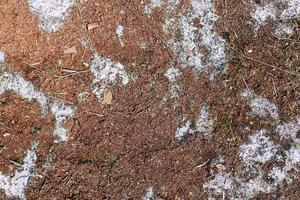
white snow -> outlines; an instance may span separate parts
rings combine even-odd
[[[245,200],[249,200],[254,198],[257,194],[264,193],[269,193],[274,190],[273,186],[264,181],[261,175],[249,180],[245,180],[232,176],[232,174],[224,172],[221,172],[217,174],[216,173],[215,178],[203,184],[203,188],[208,191],[209,195],[209,199],[228,199]]]
[[[148,188],[145,195],[142,197],[142,200],[164,200],[161,198],[157,197],[157,195],[156,195],[154,190],[152,186]]]
[[[16,93],[25,99],[31,101],[35,100],[39,103],[42,110],[43,117],[48,114],[49,105],[48,107],[49,101],[45,94],[39,91],[35,88],[33,84],[27,81],[19,75],[16,75],[5,73],[0,76],[0,95],[7,91],[12,91]],[[67,130],[61,127],[64,121],[68,117],[73,116],[73,111],[71,107],[65,105],[61,102],[55,101],[50,109],[55,116],[56,120],[55,125],[54,134],[60,137],[59,141],[65,141],[68,137]]]
[[[250,136],[250,143],[246,144],[242,144],[240,147],[240,156],[243,161],[247,166],[251,166],[258,162],[263,164],[270,160],[274,157],[278,150],[278,148],[270,139],[267,135],[267,131],[265,130],[260,130],[260,131]]]
[[[161,7],[163,3],[162,0],[150,0],[150,2],[145,6],[144,11],[145,13],[149,15],[150,14],[152,13],[154,9]]]
[[[199,113],[197,118],[195,121],[195,127],[191,127],[191,121],[184,118],[181,120],[180,124],[182,124],[181,126],[176,129],[175,136],[176,139],[180,140],[185,136],[189,134],[194,134],[192,133],[200,134],[206,136],[213,131],[213,119],[212,121],[209,117],[208,107],[206,106],[202,106]]]
[[[293,32],[292,28],[287,25],[288,20],[300,16],[300,1],[298,0],[272,0],[274,1],[270,1],[263,6],[257,5],[255,2],[253,6],[253,11],[251,14],[252,18],[256,21],[256,26],[255,31],[259,30],[260,27],[264,25],[269,21],[274,21],[272,22],[278,23],[278,28],[274,31],[277,36],[289,35],[293,34]],[[284,7],[280,6],[280,4],[282,4],[286,6]],[[279,21],[283,21],[281,22],[279,23]]]
[[[292,140],[290,149],[286,150],[279,144],[275,144],[267,134],[268,134],[266,130],[261,130],[249,137],[250,142],[245,144],[240,145],[239,156],[243,162],[241,164],[242,168],[235,172],[236,176],[232,176],[231,174],[224,172],[217,174],[215,178],[203,184],[203,186],[207,191],[210,197],[211,198],[223,196],[229,197],[229,199],[252,199],[255,195],[263,193],[270,193],[274,191],[279,187],[287,183],[289,184],[293,182],[293,179],[299,177],[300,153],[300,142],[297,134],[300,129],[300,116],[295,120],[285,123],[281,123],[275,127],[275,133],[279,135],[281,140],[290,139]],[[272,160],[280,161],[273,163],[269,171],[264,171],[263,168],[264,164]],[[270,181],[265,181],[263,177],[269,177]],[[251,178],[245,178],[243,174],[247,176],[251,175]]]
[[[119,24],[116,28],[116,34],[118,37],[120,43],[123,48],[124,46],[124,27],[120,25]]]
[[[251,109],[251,113],[252,115],[264,118],[270,117],[274,119],[278,119],[279,118],[278,109],[275,104],[272,103],[267,99],[263,97],[255,95],[256,94],[251,93],[247,90],[244,90],[241,95],[244,99],[246,99]]]
[[[257,21],[258,25],[262,25],[263,24],[268,20],[275,20],[276,18],[277,10],[273,2],[270,3],[264,6],[255,6],[255,9],[253,13],[251,14],[252,18],[253,18]]]
[[[4,52],[0,51],[0,65],[2,62],[3,64],[5,60],[5,56]]]
[[[199,113],[197,118],[195,122],[195,126],[191,132],[194,133],[199,133],[205,135],[207,135],[213,131],[213,120],[209,118],[209,114],[208,107],[206,106],[202,106]]]
[[[93,92],[99,100],[100,98],[101,100],[104,94],[110,86],[112,86],[120,78],[123,85],[127,85],[128,84],[130,79],[129,76],[125,70],[125,68],[121,63],[117,62],[114,61],[108,58],[103,57],[95,53],[94,56],[93,60],[91,61],[91,65],[90,69],[94,76],[93,83]]]
[[[37,148],[37,143],[34,143],[31,148],[31,149],[27,150],[27,154],[23,161],[23,163],[21,167],[17,170],[13,176],[7,176],[3,175],[0,171],[0,189],[4,190],[5,193],[8,197],[13,198],[18,198],[22,200],[26,200],[25,193],[25,189],[31,176],[32,176],[32,171],[36,161],[37,157],[35,152]]]
[[[185,135],[189,134],[190,126],[191,126],[191,122],[188,120],[182,120],[185,122],[183,122],[184,124],[182,126],[178,127],[175,134],[175,138],[179,140],[181,140]]]
[[[34,13],[38,15],[39,21],[39,25],[42,30],[48,32],[55,32],[62,28],[64,21],[65,20],[69,17],[71,9],[75,2],[75,0],[28,0],[30,10]]]
[[[289,26],[285,24],[282,24],[282,23],[278,25],[275,31],[275,35],[279,37],[285,37],[290,35],[293,34],[293,29]]]
[[[41,108],[44,115],[47,114],[47,108],[48,110],[47,101],[47,97],[41,92],[37,91],[33,85],[29,82],[23,79],[22,77],[18,75],[14,75],[6,73],[4,73],[4,74],[0,76],[0,95],[6,91],[10,90],[13,91],[21,96],[21,97],[30,101],[35,100],[39,103]]]
[[[32,83],[29,82],[19,75],[5,73],[0,76],[0,95],[7,91],[12,91],[16,93],[26,100],[31,101],[36,100],[39,104],[41,108],[43,117],[47,116],[49,109],[49,105],[50,101],[45,94],[37,90]],[[7,196],[12,197],[17,197],[21,199],[26,199],[24,191],[30,177],[36,158],[35,150],[37,149],[37,143],[34,143],[31,149],[27,151],[27,155],[22,163],[24,163],[18,171],[14,175],[9,177],[5,176],[0,172],[0,188],[4,190]],[[54,142],[66,141],[69,137],[68,130],[62,127],[65,121],[68,117],[72,117],[74,113],[73,109],[69,106],[67,106],[62,102],[54,101],[51,107],[51,111],[55,116],[55,125],[53,134],[58,136],[58,140]]]
[[[300,131],[300,117],[297,117],[295,120],[287,123],[282,123],[276,126],[276,132],[280,135],[281,139],[291,139],[296,143],[300,144],[300,138],[297,137],[300,137],[296,134]]]
[[[198,1],[200,0],[190,0],[191,6],[188,10],[183,10],[178,13],[174,9],[178,4],[178,2],[169,2],[166,11],[167,15],[163,27],[167,35],[171,33],[168,43],[174,53],[178,58],[180,62],[178,67],[182,68],[191,67],[196,72],[210,72],[210,77],[213,78],[218,73],[223,72],[226,58],[225,51],[225,42],[214,30],[215,21],[219,18],[215,13],[214,4],[212,0]],[[208,51],[208,55],[203,55],[200,50],[204,48]],[[176,38],[178,31],[182,34],[182,39]],[[195,24],[195,20],[200,20],[199,26]]]
[[[66,106],[63,102],[59,101],[60,102],[56,102],[52,105],[51,110],[55,117],[56,121],[55,120],[55,125],[54,134],[58,136],[59,138],[56,142],[66,141],[69,137],[69,133],[67,129],[62,127],[65,121],[66,120],[74,115],[74,111],[70,106]]]
[[[179,97],[179,93],[182,89],[180,85],[177,82],[177,77],[180,76],[181,73],[178,68],[172,67],[166,71],[164,75],[166,76],[170,83],[170,90],[169,94],[168,94],[164,97],[164,101],[166,101],[168,99],[174,99],[176,102]]]

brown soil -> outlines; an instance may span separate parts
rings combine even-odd
[[[148,17],[143,14],[143,8],[138,0],[128,1],[109,1],[91,0],[82,6],[79,2],[74,6],[71,16],[60,31],[52,34],[47,34],[40,31],[37,17],[29,12],[27,0],[1,0],[0,5],[0,48],[7,56],[5,70],[20,74],[27,80],[31,81],[37,88],[55,99],[62,99],[77,108],[76,116],[67,123],[71,131],[71,139],[63,144],[53,144],[53,130],[54,118],[40,118],[40,108],[36,102],[27,102],[16,95],[8,92],[0,96],[0,170],[8,174],[17,168],[16,163],[25,156],[25,151],[35,139],[41,141],[36,172],[41,175],[31,179],[26,194],[28,199],[141,199],[150,185],[154,187],[159,197],[166,199],[207,199],[207,195],[201,185],[219,171],[211,162],[221,154],[225,157],[224,166],[233,172],[240,168],[240,160],[238,156],[238,145],[248,141],[248,133],[244,131],[245,125],[254,131],[272,124],[264,124],[260,119],[246,116],[250,109],[240,97],[240,93],[245,89],[245,83],[257,94],[272,100],[279,108],[282,120],[289,120],[300,114],[299,107],[295,102],[300,98],[299,77],[287,73],[258,62],[262,61],[299,74],[300,37],[299,30],[299,19],[291,22],[297,24],[297,33],[286,39],[278,39],[270,34],[271,24],[263,28],[255,38],[249,15],[250,9],[243,1],[237,0],[217,1],[216,6],[220,19],[216,27],[217,32],[227,40],[227,72],[214,81],[210,81],[205,73],[196,78],[192,71],[187,70],[178,80],[183,88],[179,101],[179,105],[174,112],[171,101],[165,108],[161,108],[163,98],[169,89],[169,83],[164,74],[174,59],[165,45],[161,28],[163,15],[162,10]],[[89,63],[94,49],[99,53],[122,63],[130,74],[139,77],[124,88],[120,83],[111,88],[113,100],[111,105],[102,105],[94,96],[90,96],[83,102],[79,102],[77,96],[83,91],[90,91],[92,76],[84,63]],[[182,141],[177,141],[174,137],[178,121],[178,113],[185,113],[188,119],[195,120],[200,106],[204,102],[211,108],[210,112],[216,122],[214,131],[208,138],[192,135]],[[292,200],[300,198],[297,178],[294,183],[278,190],[278,194]],[[126,47],[121,47],[115,33],[115,27],[120,23],[126,27],[124,42]],[[64,49],[75,45],[78,53],[70,55],[64,54]],[[93,22],[98,22],[99,28],[88,31],[86,25]],[[51,169],[42,167],[51,151]],[[82,47],[81,42],[82,37],[87,37],[91,45],[86,48]],[[75,75],[64,74],[63,69],[84,71]],[[277,199],[272,195],[259,195],[254,199]],[[142,50],[139,46],[142,41],[147,41],[147,48]],[[3,137],[2,133],[11,133],[9,137]],[[0,199],[5,199],[4,194],[0,194]],[[125,11],[124,15],[119,14],[121,10]],[[207,161],[206,165],[197,167]],[[254,53],[248,54],[249,49]]]

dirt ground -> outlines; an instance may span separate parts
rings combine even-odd
[[[57,31],[48,33],[40,29],[38,16],[29,9],[28,0],[0,0],[0,51],[5,52],[5,61],[0,70],[0,75],[4,73],[19,74],[47,96],[50,101],[60,100],[73,107],[76,111],[74,116],[65,121],[64,127],[68,129],[70,136],[67,141],[57,143],[52,133],[56,117],[52,114],[42,118],[41,109],[36,101],[28,101],[12,91],[0,92],[0,171],[5,175],[9,176],[18,170],[32,141],[39,141],[36,164],[25,191],[26,199],[77,199],[207,199],[212,196],[210,192],[202,186],[222,171],[227,171],[235,176],[244,177],[240,151],[241,144],[249,143],[249,137],[254,133],[265,128],[273,142],[287,150],[294,144],[290,139],[282,140],[274,131],[276,121],[288,122],[300,116],[300,25],[299,16],[288,20],[288,24],[293,28],[294,33],[286,37],[279,37],[272,34],[277,21],[271,21],[255,32],[253,23],[251,1],[231,0],[214,1],[215,12],[219,16],[213,28],[226,42],[226,61],[224,65],[225,71],[210,79],[207,72],[196,73],[188,66],[176,80],[181,88],[175,108],[175,99],[163,100],[170,90],[170,83],[164,73],[171,67],[179,63],[177,56],[168,44],[169,35],[164,32],[163,23],[166,11],[164,7],[155,9],[150,15],[145,14],[145,6],[151,1],[94,0],[76,1],[62,27]],[[101,102],[92,92],[93,73],[89,70],[94,52],[122,64],[132,79],[125,87],[118,79],[114,85],[109,85],[108,90],[112,95],[108,103]],[[180,116],[184,115],[194,127],[197,116],[203,103],[209,107],[209,115],[214,121],[213,131],[206,136],[195,133],[190,134],[179,140],[175,138],[175,132],[182,123]],[[247,89],[269,100],[278,107],[279,117],[266,120],[258,116],[249,115],[251,108],[245,99],[241,98],[241,93]],[[284,199],[295,200],[300,198],[300,177],[295,175],[292,182],[286,181],[269,192],[257,192],[248,199]],[[190,0],[184,0],[177,4],[175,13],[191,7]],[[125,28],[122,46],[115,29],[120,23]],[[270,160],[262,166],[262,170],[269,171],[279,160]],[[212,194],[215,199],[234,199],[231,193],[225,196]],[[0,189],[0,199],[10,199],[9,195]],[[77,51],[69,53],[65,51],[74,46]],[[153,194],[147,197],[148,188],[153,188]],[[86,92],[84,101],[77,97]],[[263,6],[266,1],[255,1]],[[86,46],[82,44],[83,39],[89,42]],[[140,47],[143,42],[147,45],[144,49]],[[217,163],[219,157],[223,158],[223,162]],[[270,181],[267,176],[263,178],[266,182]],[[296,174],[299,167],[295,165]],[[178,33],[178,39],[183,36]]]

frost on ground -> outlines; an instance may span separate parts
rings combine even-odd
[[[278,148],[270,139],[267,135],[267,134],[266,130],[262,130],[257,133],[253,135],[250,136],[250,143],[241,145],[240,148],[240,156],[243,161],[247,166],[252,166],[254,162],[255,163],[260,163],[265,164],[265,163],[273,158],[278,150]]]
[[[48,32],[54,32],[59,30],[63,25],[64,19],[65,21],[70,14],[70,12],[72,7],[75,2],[75,0],[28,0],[29,4],[29,7],[32,12],[38,15],[39,21],[39,25],[42,30]]]
[[[144,11],[146,14],[151,14],[153,11],[154,10],[157,8],[161,7],[163,4],[162,0],[150,0],[150,2],[145,6]]]
[[[254,2],[253,9],[254,9],[252,13],[251,14],[252,18],[256,21],[256,26],[255,31],[259,30],[261,26],[265,25],[269,20],[275,22],[281,21],[284,23],[278,23],[275,33],[278,37],[287,36],[293,34],[293,28],[289,26],[288,26],[287,22],[291,19],[300,16],[300,1],[298,0],[275,0],[271,1],[267,1],[266,5],[261,6]],[[286,6],[282,9],[282,3]]]
[[[93,75],[94,75],[93,84],[93,89],[92,91],[99,100],[103,98],[103,96],[110,86],[117,82],[119,78],[124,86],[128,84],[130,79],[129,76],[126,71],[124,66],[120,63],[107,58],[101,56],[96,53],[95,52],[93,60],[91,61],[91,65],[90,69]]]
[[[120,43],[123,48],[124,46],[124,27],[120,25],[118,25],[116,29],[116,34],[118,37]]]
[[[146,193],[142,198],[142,200],[164,200],[161,198],[157,197],[157,195],[156,195],[154,190],[153,187],[149,187],[146,192]]]
[[[247,102],[251,109],[251,113],[250,114],[258,117],[265,118],[270,117],[274,119],[278,119],[279,118],[278,109],[275,104],[271,103],[268,99],[258,96],[252,93],[247,90],[244,90],[241,95]]]
[[[47,97],[42,93],[36,90],[34,86],[29,82],[28,82],[18,75],[14,75],[6,73],[4,73],[4,74],[0,76],[0,95],[4,93],[6,91],[13,91],[21,96],[21,97],[30,101],[35,100],[39,103],[43,114],[47,114],[48,110],[47,101]]]
[[[56,102],[52,105],[51,110],[52,112],[55,116],[56,122],[55,120],[55,125],[54,134],[58,136],[59,138],[60,139],[55,142],[66,141],[69,137],[69,131],[65,128],[62,127],[62,126],[66,119],[73,116],[74,115],[74,111],[70,106],[66,106],[63,102],[59,101],[61,102]]]
[[[191,126],[192,124],[190,120],[186,120],[184,117],[181,121],[181,126],[177,128],[175,135],[175,138],[179,140],[180,140],[187,135],[190,134],[196,133],[199,134],[206,136],[207,135],[213,131],[213,119],[212,121],[209,117],[208,107],[204,106],[202,106],[199,114],[198,115],[197,119],[196,119],[193,127]]]
[[[214,0],[190,0],[190,6],[186,9],[177,9],[181,1],[177,0],[169,0],[165,1],[151,0],[150,3],[145,6],[145,13],[150,14],[157,8],[164,8],[164,16],[163,29],[168,38],[167,44],[170,48],[178,61],[176,65],[174,64],[166,71],[165,75],[168,79],[170,83],[170,92],[164,98],[165,102],[169,99],[173,99],[175,107],[177,106],[177,101],[181,88],[176,80],[187,68],[191,68],[197,74],[204,72],[208,74],[210,79],[214,79],[219,74],[225,71],[224,64],[226,60],[225,48],[225,40],[213,29],[218,18],[214,8]],[[203,119],[199,118],[194,129],[190,128],[191,121],[181,120],[182,126],[178,128],[175,134],[176,139],[180,139],[186,135],[186,134],[196,132],[207,133],[211,132],[212,122],[210,121],[202,121],[205,117],[205,113],[202,113]],[[199,24],[194,23],[199,19]],[[181,38],[177,36],[181,34]],[[205,51],[208,53],[201,53]]]
[[[289,139],[291,140],[291,147],[286,150],[280,145],[272,141],[266,130],[261,130],[249,137],[250,142],[240,146],[240,156],[242,163],[242,168],[236,172],[228,173],[223,171],[215,175],[213,179],[203,184],[204,190],[205,188],[211,199],[224,197],[231,199],[252,199],[257,195],[263,193],[273,193],[277,188],[282,186],[287,183],[288,184],[292,183],[294,178],[298,177],[300,161],[300,144],[298,132],[300,131],[300,116],[296,120],[286,123],[281,123],[274,128],[274,132],[279,135],[282,141]],[[264,171],[263,168],[269,161],[276,161],[272,162],[270,170]],[[234,176],[231,174],[237,174]]]
[[[170,90],[169,94],[168,94],[164,97],[164,101],[167,101],[167,99],[171,99],[175,100],[175,106],[176,108],[176,103],[179,97],[179,94],[182,89],[180,85],[177,82],[177,77],[180,76],[181,73],[178,68],[172,67],[165,72],[165,77],[167,77],[170,83]]]
[[[12,91],[16,93],[25,99],[31,101],[36,100],[40,105],[42,112],[43,116],[47,115],[49,111],[49,107],[50,101],[45,94],[37,90],[32,83],[29,82],[20,76],[7,73],[0,76],[0,95],[7,91]],[[73,117],[73,111],[71,107],[65,106],[62,102],[54,101],[52,104],[51,110],[54,115],[56,120],[55,124],[54,135],[58,136],[59,140],[57,141],[66,141],[68,137],[68,130],[62,127],[63,122],[69,117]]]
[[[27,150],[27,154],[23,161],[23,163],[21,167],[17,170],[13,176],[7,176],[3,175],[0,171],[0,189],[4,190],[5,193],[8,197],[13,198],[18,198],[22,200],[26,200],[25,193],[25,189],[29,180],[32,175],[32,171],[36,161],[37,157],[35,152],[37,148],[37,144],[35,142],[30,149],[31,150]]]
[[[204,72],[208,73],[210,78],[212,79],[224,71],[224,64],[226,59],[225,50],[225,41],[214,30],[214,25],[218,18],[215,12],[213,0],[191,0],[189,8],[185,9],[177,9],[181,1],[177,0],[166,0],[168,1],[151,0],[150,3],[145,6],[145,10],[146,14],[151,14],[155,9],[159,7],[164,9],[164,16],[163,29],[168,38],[167,44],[171,49],[176,57],[178,64],[172,66],[170,70],[174,69],[178,69],[182,71],[187,68],[192,68],[196,74]],[[179,86],[174,85],[175,79],[182,74],[175,74],[176,76],[169,79],[171,83],[171,97],[177,95],[172,95],[174,88]],[[194,23],[199,19],[199,24]],[[208,52],[205,54],[200,52],[204,51]],[[181,38],[177,36],[181,34]],[[170,72],[166,72],[167,75]]]
[[[170,34],[170,38],[168,44],[180,62],[178,68],[184,69],[190,66],[196,73],[205,72],[210,73],[210,77],[214,78],[216,74],[223,72],[225,60],[225,42],[214,30],[215,21],[219,18],[215,13],[214,4],[213,0],[190,0],[190,8],[187,10],[183,10],[178,13],[175,7],[179,5],[179,1],[168,1],[166,7],[166,14],[163,28],[166,34]],[[204,49],[207,51],[207,55],[200,52]],[[181,34],[182,38],[177,38],[178,34],[178,30]],[[198,26],[194,21],[200,20]]]
[[[4,52],[0,51],[0,65],[2,62],[3,64],[5,60],[5,56]]]
[[[7,91],[12,91],[16,93],[25,99],[31,101],[36,100],[39,104],[41,108],[42,116],[46,117],[49,112],[49,108],[51,105],[51,112],[55,115],[55,120],[54,135],[58,136],[58,138],[55,142],[65,141],[69,138],[68,130],[62,127],[62,126],[68,117],[72,117],[74,113],[73,109],[62,102],[55,101],[50,104],[50,100],[41,92],[36,89],[33,84],[27,81],[19,75],[15,75],[7,73],[2,74],[4,75],[0,75],[0,95]],[[11,177],[5,177],[0,171],[0,188],[4,190],[6,195],[10,197],[17,197],[21,199],[25,199],[25,195],[24,191],[30,177],[36,158],[35,150],[37,149],[37,145],[38,144],[34,143],[31,149],[27,151],[27,155],[24,159],[20,170],[19,170]],[[36,142],[42,142],[41,140]]]

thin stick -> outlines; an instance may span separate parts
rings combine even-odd
[[[257,60],[253,58],[249,57],[238,51],[233,48],[234,47],[229,46],[231,49],[241,55],[242,57],[252,61],[263,65],[269,67],[285,72],[285,73],[299,77],[300,77],[300,74],[295,74],[297,73],[291,72],[289,71],[273,65],[269,64],[259,60]]]
[[[250,95],[251,93],[251,92],[244,78],[242,76],[241,80],[242,79],[249,93]]]

